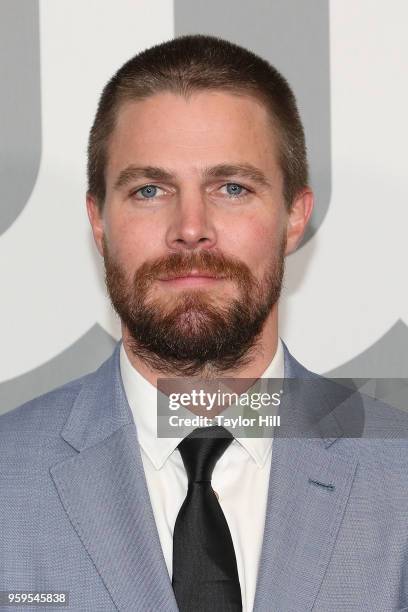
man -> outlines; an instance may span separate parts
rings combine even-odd
[[[278,306],[285,256],[296,249],[311,215],[313,198],[308,179],[304,134],[292,92],[283,77],[261,58],[231,43],[211,37],[187,36],[153,47],[128,61],[105,87],[90,135],[89,149],[87,209],[96,245],[104,259],[109,296],[122,321],[122,339],[111,358],[97,371],[6,414],[1,420],[1,512],[4,529],[1,547],[0,588],[4,590],[47,592],[69,591],[70,610],[202,611],[408,610],[407,445],[404,439],[361,440],[345,435],[333,409],[342,404],[355,419],[361,407],[347,396],[327,401],[315,376],[303,368],[290,354],[278,336]],[[156,431],[156,389],[162,379],[279,378],[310,380],[291,413],[303,423],[329,426],[324,436],[235,437],[221,426],[196,429],[186,437],[159,437]]]

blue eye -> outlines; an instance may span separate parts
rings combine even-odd
[[[244,187],[236,183],[228,183],[222,187],[225,187],[228,195],[232,197],[238,197],[244,195],[245,195],[248,190]]]
[[[138,189],[135,194],[141,194],[143,198],[152,198],[156,196],[158,188],[156,186],[152,185],[147,185],[142,188]]]

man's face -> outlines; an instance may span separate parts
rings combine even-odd
[[[157,94],[143,101],[128,102],[121,107],[109,145],[106,173],[106,198],[102,215],[98,211],[92,198],[88,198],[88,208],[96,241],[105,261],[107,286],[113,303],[122,320],[124,331],[133,350],[162,371],[195,375],[211,364],[219,370],[230,369],[246,362],[263,328],[273,314],[281,286],[285,250],[292,250],[301,232],[299,218],[291,225],[283,197],[283,177],[279,167],[276,138],[265,108],[253,98],[220,92],[206,91],[193,94],[189,99],[167,92]]]

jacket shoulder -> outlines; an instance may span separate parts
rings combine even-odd
[[[50,435],[54,431],[59,432],[68,416],[71,408],[83,385],[92,374],[88,374],[63,385],[42,395],[32,399],[0,416],[0,446],[6,445],[13,441],[14,436],[18,437],[20,443],[34,434],[42,437],[46,434]]]
[[[300,396],[300,401],[309,411],[314,422],[329,422],[327,437],[337,441],[332,448],[341,453],[355,453],[361,465],[382,470],[390,469],[399,474],[404,483],[408,482],[408,403],[402,400],[399,406],[393,405],[370,394],[364,385],[359,386],[359,379],[343,378],[329,378],[313,372],[298,362],[285,346],[285,373],[297,380],[293,383]]]

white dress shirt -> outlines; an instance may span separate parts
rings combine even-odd
[[[272,451],[272,437],[256,438],[240,438],[236,437],[216,464],[212,478],[212,483],[230,530],[236,557],[244,612],[253,611],[259,562],[263,537]],[[148,489],[159,536],[170,579],[172,574],[173,531],[177,515],[187,493],[187,475],[177,446],[182,438],[157,438],[157,389],[132,366],[122,344],[120,358],[121,374],[126,395],[136,424]],[[279,339],[275,356],[260,378],[284,378],[284,357],[282,344]]]

